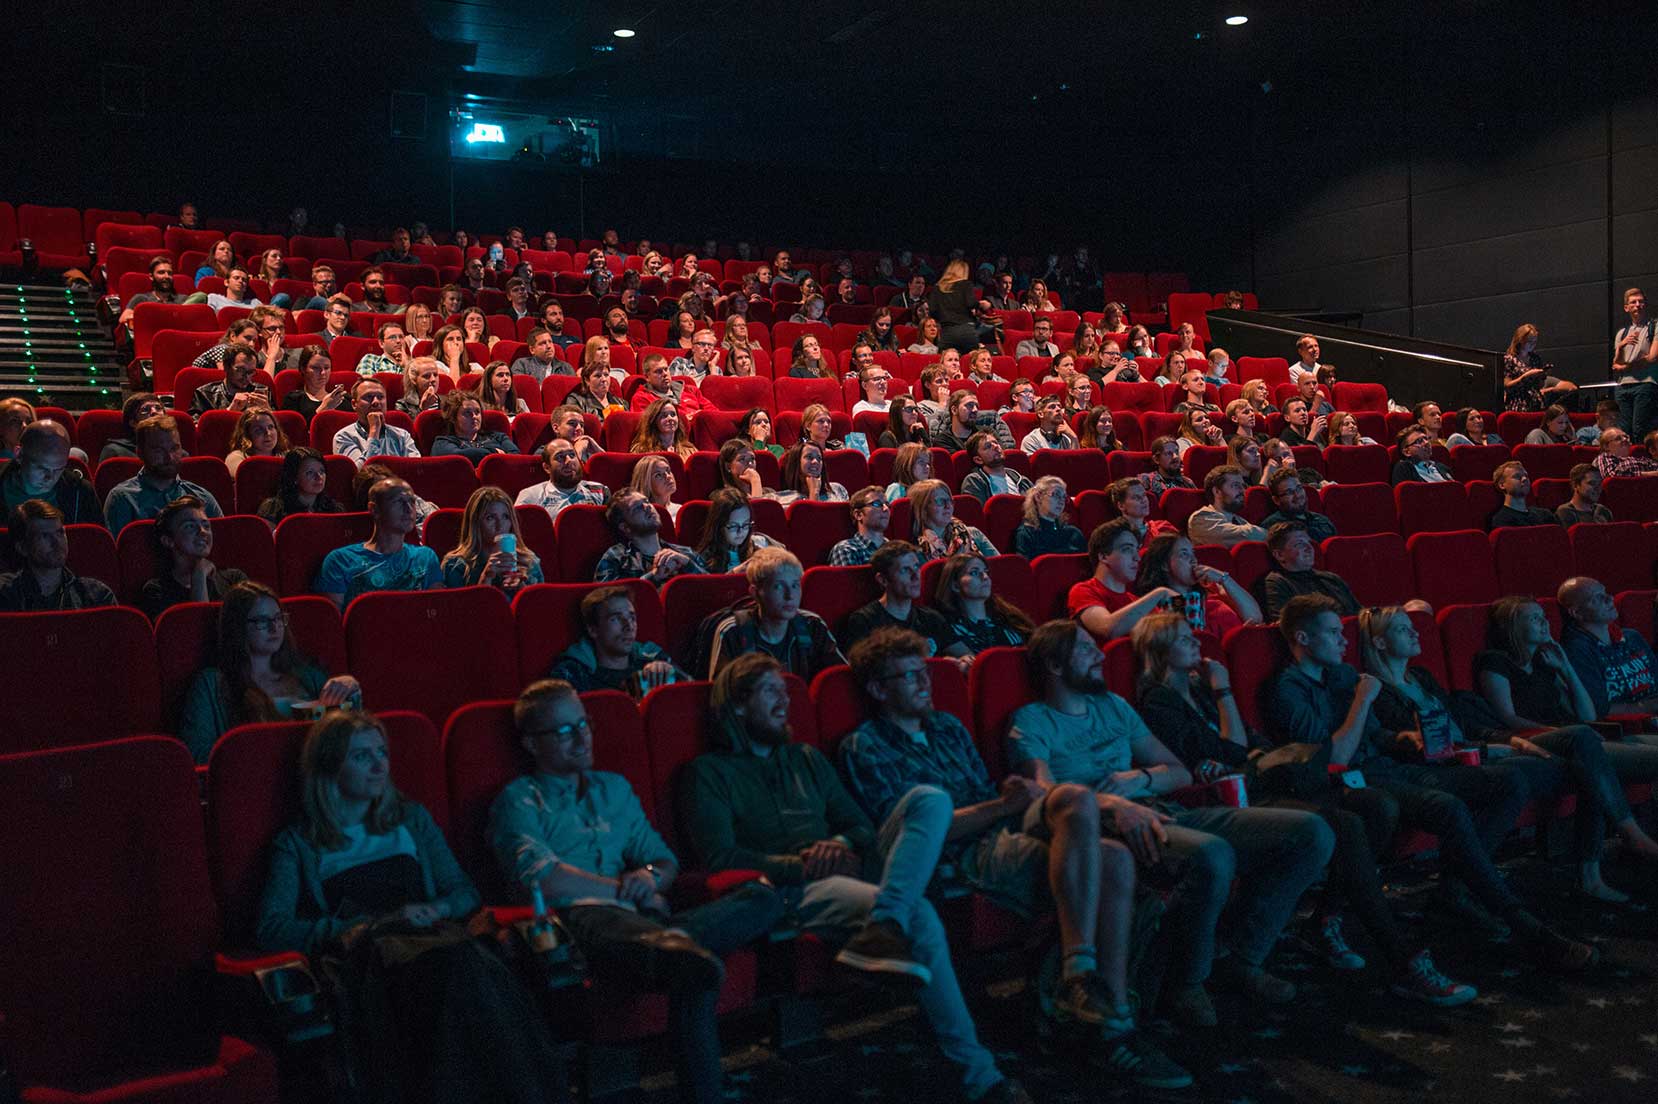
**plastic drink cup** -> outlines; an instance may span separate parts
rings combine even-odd
[[[1476,747],[1471,748],[1457,748],[1454,753],[1454,760],[1462,765],[1477,766],[1481,764],[1480,750]]]
[[[1239,774],[1231,774],[1216,780],[1213,784],[1222,805],[1237,808],[1248,808],[1247,790],[1244,777]]]

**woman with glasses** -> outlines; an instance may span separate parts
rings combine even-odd
[[[725,487],[711,492],[710,505],[701,542],[696,552],[696,561],[704,572],[715,574],[727,573],[738,570],[757,549],[776,546],[767,536],[754,530],[748,495],[736,488]]]
[[[944,618],[952,633],[976,655],[991,646],[1022,646],[1034,630],[1034,623],[1024,612],[993,592],[993,581],[986,559],[974,551],[950,556],[943,565],[933,604],[934,609]]]
[[[218,636],[213,665],[199,672],[186,693],[179,713],[178,734],[198,763],[205,763],[216,740],[226,731],[240,724],[308,718],[321,710],[356,706],[360,697],[360,686],[350,674],[331,677],[313,660],[300,651],[289,630],[289,621],[272,589],[255,582],[243,582],[227,590],[218,616]]]
[[[202,500],[186,494],[165,505],[155,519],[152,538],[157,574],[143,585],[139,606],[153,620],[169,607],[182,603],[219,601],[234,585],[246,581],[245,573],[233,568],[218,569],[209,558],[213,544],[213,532]]]
[[[963,522],[954,516],[954,499],[948,484],[936,479],[926,479],[915,483],[908,491],[911,514],[912,536],[925,561],[968,552],[987,558],[999,555],[998,550],[980,530]]]

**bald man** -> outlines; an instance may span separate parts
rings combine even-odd
[[[85,523],[105,524],[103,511],[92,486],[79,469],[70,466],[70,440],[67,428],[50,419],[31,422],[25,429],[19,442],[16,457],[0,468],[0,503],[6,516],[25,501],[36,498],[48,502],[62,512],[64,524]]]

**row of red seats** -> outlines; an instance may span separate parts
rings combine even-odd
[[[215,560],[278,588],[295,617],[296,635],[334,671],[348,668],[364,682],[372,708],[414,707],[439,718],[484,687],[521,683],[538,674],[579,634],[574,607],[592,582],[550,583],[523,591],[510,609],[502,593],[489,589],[362,595],[346,612],[342,638],[333,606],[309,593],[314,574],[329,550],[367,538],[368,515],[298,515],[281,522],[273,539],[262,522],[244,517],[216,520]],[[1591,575],[1619,594],[1651,592],[1658,555],[1658,525],[1619,524],[1418,534],[1406,542],[1394,534],[1329,538],[1320,549],[1320,565],[1347,580],[1361,604],[1382,606],[1420,597],[1441,609],[1517,593],[1547,598],[1572,574]],[[78,739],[102,732],[155,731],[206,654],[212,615],[197,606],[166,610],[154,629],[137,609],[122,607],[84,613],[0,615],[13,677],[38,686],[72,685],[87,656],[109,647],[133,660],[107,676],[115,693],[24,705],[13,730],[21,740]],[[686,656],[700,619],[747,593],[745,577],[737,573],[674,578],[658,593],[635,581],[641,637],[660,640],[676,655]],[[998,556],[989,561],[997,592],[1039,618],[1065,615],[1065,594],[1091,571],[1085,554]],[[600,507],[574,506],[563,511],[549,533],[544,512],[525,540],[542,556],[548,578],[585,581],[612,538]],[[869,568],[812,567],[806,573],[801,604],[833,624],[878,594]],[[801,549],[824,549],[848,530],[844,511],[829,503],[794,507],[777,536]],[[146,521],[122,531],[120,567],[113,554],[101,570],[129,601],[152,571]],[[1198,556],[1252,588],[1272,567],[1264,545],[1254,541],[1231,548],[1201,547]],[[493,647],[454,656],[445,639],[421,629],[436,620],[482,632]],[[451,548],[460,516],[451,510],[427,521],[426,541],[437,550]],[[76,526],[71,545],[75,571],[90,567],[82,541],[97,528]],[[935,561],[924,570],[923,592],[930,593],[942,564]],[[456,675],[447,680],[410,679],[411,673],[437,670]],[[539,512],[524,508],[519,517],[531,521]],[[782,512],[755,510],[759,521]]]

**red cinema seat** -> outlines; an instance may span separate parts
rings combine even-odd
[[[1086,553],[1071,554],[1049,554],[1036,557],[1030,562],[1034,586],[1031,605],[1028,610],[1034,620],[1039,624],[1049,619],[1066,617],[1067,596],[1073,585],[1088,578],[1093,571]]]
[[[800,379],[784,377],[774,380],[775,407],[777,411],[802,411],[809,405],[820,403],[828,407],[831,412],[844,412],[842,388],[839,381],[820,379]]]
[[[1005,738],[1010,717],[1021,706],[1035,698],[1030,685],[1025,648],[993,647],[979,654],[969,672],[968,691],[972,706],[970,729],[974,732],[980,752],[993,781],[999,781],[1010,769],[1005,752]]]
[[[89,747],[0,758],[0,789],[7,794],[7,815],[0,823],[0,898],[15,905],[0,911],[0,937],[5,939],[7,966],[0,973],[0,1006],[7,1010],[3,1032],[11,1073],[24,1101],[277,1104],[277,1066],[269,1052],[234,1037],[217,1035],[211,1017],[182,1014],[202,1001],[213,952],[220,942],[220,914],[211,893],[196,771],[184,746],[167,737],[139,737]]]
[[[1601,503],[1611,510],[1615,519],[1626,522],[1647,522],[1658,521],[1658,476],[1637,476],[1633,477],[1615,477],[1604,482]]]
[[[827,564],[830,550],[837,543],[852,536],[857,531],[846,503],[801,501],[792,505],[787,512],[788,535],[786,541],[787,547],[807,565]]]
[[[118,584],[120,573],[114,539],[107,528],[102,523],[80,523],[65,526],[69,546],[67,567],[77,575],[95,578],[114,589]],[[9,550],[9,537],[5,544]]]
[[[139,359],[148,359],[152,356],[151,347],[155,335],[162,330],[179,330],[189,332],[223,334],[224,328],[218,324],[215,312],[206,303],[192,304],[140,303],[134,309],[132,327],[134,342],[133,355]]]
[[[346,545],[366,541],[372,530],[372,520],[367,512],[332,514],[302,514],[285,517],[275,530],[275,548],[278,567],[278,591],[286,596],[313,594],[315,577],[328,553]]]
[[[1172,487],[1165,490],[1157,506],[1157,514],[1184,532],[1191,514],[1208,503],[1208,497],[1201,488],[1190,488]]]
[[[16,211],[11,203],[0,201],[0,264],[15,266],[21,265],[21,254],[18,248],[18,241]]]
[[[350,669],[362,685],[365,708],[374,709],[411,709],[424,713],[436,723],[461,704],[480,697],[512,697],[519,689],[514,627],[510,605],[502,592],[489,586],[419,592],[369,592],[354,599],[345,612],[344,625]],[[488,645],[456,647],[453,634],[461,625],[469,636]]]
[[[1648,588],[1654,584],[1654,566],[1652,558],[1637,551],[1647,547],[1645,534],[1641,525],[1627,520],[1608,524],[1576,524],[1569,531],[1575,573],[1596,578],[1613,594],[1629,590]]]
[[[1495,469],[1511,458],[1511,451],[1507,445],[1459,445],[1449,449],[1449,465],[1456,480],[1465,483],[1480,481],[1491,482]],[[1528,473],[1536,477],[1528,467]]]
[[[1227,462],[1227,448],[1222,446],[1191,445],[1182,456],[1182,466],[1185,476],[1201,487],[1205,477],[1210,470]]]
[[[632,600],[637,620],[638,640],[660,643],[665,639],[664,617],[660,597],[655,587],[644,580],[631,579],[612,584],[573,582],[539,584],[524,589],[513,600],[520,682],[524,684],[546,676],[553,662],[569,647],[584,637],[585,631],[580,614],[580,605],[583,598],[596,589],[619,586],[627,590]]]
[[[705,677],[707,670],[697,670],[694,662],[699,629],[704,619],[720,610],[744,600],[749,596],[749,587],[745,574],[737,573],[709,575],[681,575],[669,580],[662,588],[663,630],[662,642],[672,657],[693,677]],[[802,608],[813,608],[803,596]]]
[[[554,527],[558,557],[558,578],[569,581],[592,579],[598,562],[604,553],[617,539],[605,517],[605,506],[578,504],[562,509],[554,520]]]
[[[1264,380],[1270,387],[1290,383],[1288,359],[1280,357],[1259,357],[1241,356],[1236,359],[1236,378],[1244,383],[1257,378]]]
[[[1320,493],[1322,512],[1331,519],[1338,533],[1348,537],[1377,533],[1397,533],[1399,527],[1393,490],[1386,482],[1353,484],[1339,483],[1322,487]]]
[[[818,613],[840,640],[843,623],[849,614],[879,597],[879,589],[872,568],[867,565],[851,566],[824,565],[809,567],[803,578],[801,606]]]
[[[1391,469],[1387,450],[1379,445],[1338,446],[1327,447],[1323,453],[1326,475],[1337,484],[1388,483]]]
[[[1338,409],[1356,413],[1361,412],[1372,412],[1385,413],[1388,408],[1388,395],[1384,385],[1375,383],[1337,382],[1334,386],[1333,404]]]
[[[1436,611],[1435,619],[1438,625],[1449,688],[1455,690],[1477,691],[1473,674],[1473,659],[1481,651],[1486,650],[1490,608],[1487,603],[1449,605]]]
[[[1465,529],[1446,532],[1418,532],[1407,539],[1406,546],[1412,561],[1416,586],[1414,596],[1426,601],[1436,609],[1456,603],[1490,602],[1502,596],[1486,534],[1477,530]]]
[[[1132,411],[1138,414],[1164,414],[1163,392],[1159,385],[1149,382],[1127,383],[1115,382],[1102,385],[1096,389],[1095,402],[1109,407],[1113,411]],[[1178,426],[1178,415],[1174,422]]]
[[[1323,568],[1342,577],[1361,604],[1378,606],[1400,604],[1415,596],[1411,561],[1404,539],[1392,531],[1371,534],[1328,538],[1322,545]]]
[[[1533,445],[1518,444],[1511,449],[1512,459],[1523,464],[1531,478],[1567,478],[1572,466],[1579,462],[1574,453],[1574,446],[1567,444]],[[1487,480],[1492,479],[1492,473],[1488,471],[1482,476]]]
[[[132,734],[160,731],[159,672],[148,619],[134,608],[119,606],[78,611],[0,614],[0,655],[4,655],[9,686],[41,688],[41,693],[13,693],[6,726],[0,726],[0,754],[90,743]],[[90,689],[89,670],[97,667],[96,692],[74,692],[71,688]]]
[[[1478,528],[1483,519],[1475,519],[1469,506],[1467,490],[1462,484],[1454,482],[1430,483],[1412,481],[1398,484],[1393,488],[1400,533],[1406,537],[1425,532],[1442,532]]]
[[[761,407],[769,411],[775,408],[774,386],[772,380],[757,375],[746,377],[708,376],[699,386],[705,398],[716,408],[727,411],[744,412],[753,407]]]
[[[1489,532],[1488,537],[1500,593],[1506,595],[1554,596],[1561,582],[1572,576],[1572,552],[1568,532],[1556,525],[1500,528]]]
[[[1038,478],[1048,475],[1054,475],[1064,480],[1068,492],[1074,496],[1089,490],[1103,490],[1111,480],[1107,455],[1096,449],[1046,449],[1038,451],[1032,459],[1032,476]]]
[[[1625,628],[1637,631],[1650,643],[1654,636],[1655,624],[1658,620],[1658,610],[1654,607],[1658,599],[1658,589],[1637,589],[1619,593],[1616,598],[1620,624]]]
[[[64,269],[77,266],[85,266],[88,262],[87,240],[84,235],[81,212],[74,207],[49,207],[23,203],[17,208],[18,236],[31,241],[41,266],[48,269]]]
[[[275,551],[271,528],[263,519],[248,515],[229,515],[209,520],[213,541],[211,558],[216,567],[240,569],[252,580],[274,588],[277,582]],[[156,523],[152,518],[129,523],[115,538],[121,576],[118,584],[111,580],[124,604],[137,605],[144,585],[158,574],[158,559],[154,534]]]
[[[1231,676],[1240,713],[1247,724],[1258,731],[1263,731],[1260,697],[1271,676],[1289,660],[1289,649],[1276,625],[1245,624],[1230,631],[1222,642],[1227,666]]]
[[[395,475],[407,481],[419,496],[443,507],[463,508],[479,484],[476,470],[464,456],[451,455],[439,457],[382,457],[378,459],[389,467]]]

